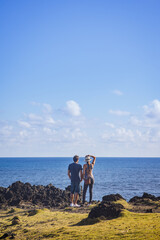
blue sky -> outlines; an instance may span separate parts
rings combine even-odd
[[[160,43],[160,17],[159,13],[160,7],[160,2],[155,0],[151,1],[144,0],[126,1],[121,0],[109,1],[54,1],[48,0],[22,1],[0,0],[0,7],[0,64],[1,68],[0,75],[0,156],[71,156],[75,154],[83,156],[89,153],[99,156],[115,156],[120,157],[133,156],[160,156]]]

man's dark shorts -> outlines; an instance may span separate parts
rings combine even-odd
[[[80,183],[78,182],[71,182],[71,192],[72,194],[76,193],[80,194]]]

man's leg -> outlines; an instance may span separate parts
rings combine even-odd
[[[79,198],[79,194],[77,193],[75,193],[75,200],[74,204],[77,204],[77,202]]]
[[[71,190],[70,199],[71,203],[70,206],[73,207],[74,205],[74,197],[75,185],[72,181],[71,183]]]
[[[70,196],[71,203],[73,204],[74,196],[75,195],[71,193]]]
[[[75,187],[75,200],[74,205],[77,207],[81,206],[77,204],[78,198],[79,200],[80,188],[80,182],[76,182]]]

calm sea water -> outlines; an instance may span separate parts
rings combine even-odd
[[[101,200],[102,196],[113,193],[118,193],[128,200],[136,195],[141,196],[145,192],[152,194],[156,196],[160,196],[160,158],[97,158],[96,163],[93,171],[95,180],[93,198],[95,200]],[[71,183],[67,175],[68,165],[72,162],[72,158],[0,158],[0,186],[7,187],[16,181],[28,182],[32,184],[39,185],[46,185],[50,183],[59,188],[64,189]],[[81,157],[79,163],[83,165],[84,161]]]

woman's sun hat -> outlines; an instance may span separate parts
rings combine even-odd
[[[92,159],[91,160],[90,156],[86,156],[84,161],[87,162],[91,161]]]

